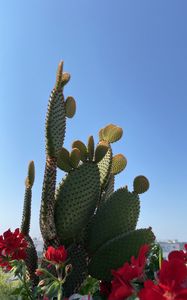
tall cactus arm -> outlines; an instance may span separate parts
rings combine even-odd
[[[66,106],[63,93],[63,88],[70,78],[70,75],[67,73],[63,73],[63,62],[60,62],[58,67],[55,86],[51,94],[49,101],[47,114],[46,121],[46,162],[44,178],[42,192],[42,196],[40,214],[40,227],[42,235],[44,240],[45,246],[49,245],[58,246],[58,240],[56,236],[56,232],[54,220],[54,209],[55,197],[56,179],[57,161],[59,150],[62,148],[64,140],[66,127]]]
[[[61,62],[58,67],[57,74],[57,76],[55,86],[51,93],[49,100],[47,113],[46,120],[46,153],[47,157],[52,157],[57,158],[58,152],[61,148],[63,144],[65,135],[66,125],[66,120],[65,103],[64,99],[62,81],[63,63]]]
[[[35,172],[34,163],[32,160],[29,164],[28,171],[28,175],[25,181],[25,189],[24,202],[22,220],[21,227],[21,231],[24,235],[28,235],[30,230],[30,226],[31,210],[32,189],[32,187],[34,182]]]
[[[42,193],[42,197],[40,213],[40,228],[44,241],[44,243],[46,247],[50,244],[50,245],[57,246],[58,242],[56,238],[56,231],[54,221],[54,206],[55,198],[56,176],[56,171],[57,163],[55,158],[47,158],[45,169],[43,186]]]
[[[26,251],[26,258],[25,262],[28,270],[29,275],[29,279],[31,280],[33,287],[37,285],[38,283],[38,278],[35,274],[35,271],[37,267],[38,261],[37,253],[32,239],[29,235],[30,228],[31,210],[32,191],[32,187],[34,183],[35,174],[35,170],[34,163],[32,160],[29,164],[28,169],[28,174],[25,181],[25,189],[24,202],[22,219],[21,228],[20,228],[22,233],[23,233],[28,244]]]

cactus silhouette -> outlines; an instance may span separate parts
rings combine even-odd
[[[63,243],[68,249],[68,255],[73,268],[64,285],[65,296],[69,296],[78,290],[88,274],[100,280],[111,280],[111,270],[119,267],[133,255],[136,256],[141,245],[153,243],[155,236],[150,228],[136,229],[140,211],[140,202],[139,195],[149,189],[149,181],[145,176],[141,175],[134,178],[133,189],[131,193],[126,186],[114,191],[115,176],[124,170],[127,164],[127,160],[124,155],[120,154],[113,155],[112,144],[120,140],[123,134],[122,128],[113,124],[109,124],[100,130],[98,142],[95,143],[93,136],[89,137],[87,143],[77,140],[72,143],[72,149],[68,150],[63,147],[66,129],[66,117],[72,118],[76,111],[76,102],[72,96],[64,97],[64,87],[70,79],[70,75],[63,72],[63,61],[58,67],[55,85],[50,96],[46,119],[46,161],[42,192],[40,214],[40,228],[44,243],[44,249],[50,245],[56,247]],[[31,163],[28,177],[26,181],[26,192],[22,225],[22,232],[28,235],[30,218],[30,205],[31,193],[33,181],[33,163]],[[64,178],[56,185],[57,169],[66,173]]]

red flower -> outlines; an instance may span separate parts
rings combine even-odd
[[[10,229],[3,233],[4,234],[0,236],[0,264],[2,267],[6,267],[11,270],[11,266],[9,264],[9,260],[19,260],[24,259],[26,258],[26,254],[27,242],[25,239],[23,234],[21,233],[20,232],[18,228],[13,232],[11,232]]]
[[[143,276],[143,273],[146,261],[146,255],[149,249],[149,245],[143,245],[140,249],[139,254],[137,259],[135,259],[134,255],[131,259],[131,265],[127,262],[120,268],[116,271],[112,269],[112,274],[114,275],[114,279],[112,281],[112,291],[110,295],[109,296],[108,300],[123,300],[131,295],[134,291],[134,289],[131,283],[132,280],[135,279],[139,278],[141,280]]]
[[[168,259],[170,260],[174,258],[180,259],[184,262],[187,263],[187,244],[185,244],[185,251],[181,250],[179,251],[175,250],[177,251],[171,251],[173,252],[169,253]]]
[[[47,250],[44,255],[47,260],[54,264],[62,264],[66,261],[67,257],[67,251],[64,246],[60,246],[57,248],[51,247],[53,246],[49,246]]]
[[[170,255],[168,261],[164,260],[162,262],[161,269],[158,275],[158,283],[156,284],[149,280],[144,283],[144,287],[139,294],[140,300],[180,300],[187,299],[187,268],[183,259],[181,259],[181,253],[179,250],[178,259],[176,253]]]

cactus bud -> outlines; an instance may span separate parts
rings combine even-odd
[[[63,73],[62,76],[61,84],[63,88],[68,82],[69,82],[70,78],[71,77],[69,73]]]

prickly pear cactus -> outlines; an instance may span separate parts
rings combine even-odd
[[[145,176],[141,175],[134,178],[132,193],[126,186],[115,191],[115,176],[124,170],[127,164],[127,160],[124,155],[120,154],[113,155],[112,144],[120,140],[123,134],[122,128],[111,123],[99,131],[99,141],[95,143],[93,136],[89,137],[86,144],[79,140],[74,141],[70,151],[63,147],[66,129],[66,117],[72,118],[76,110],[76,102],[72,96],[64,97],[64,87],[70,79],[70,75],[63,72],[63,61],[58,67],[55,85],[50,96],[46,119],[46,161],[43,184],[40,214],[40,226],[45,248],[51,245],[55,247],[63,244],[68,248],[69,260],[73,267],[73,271],[68,277],[64,290],[67,297],[78,291],[82,283],[88,274],[98,279],[111,280],[111,269],[117,268],[125,262],[129,260],[132,255],[136,255],[141,245],[154,242],[154,236],[150,228],[146,229],[136,229],[140,211],[140,195],[149,189],[149,182]],[[34,181],[33,177],[34,171],[33,163],[31,162],[28,177],[26,181],[26,188],[22,226],[22,232],[28,234],[30,221],[30,209],[31,189]],[[56,181],[57,171],[66,173],[56,187]]]

